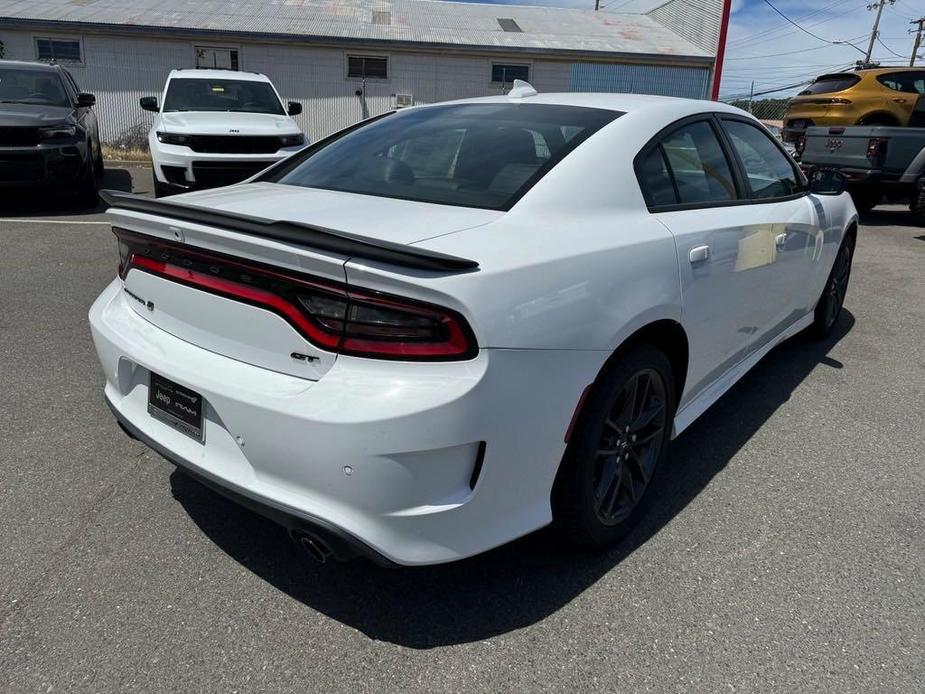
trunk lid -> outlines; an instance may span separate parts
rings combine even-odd
[[[338,354],[313,344],[284,317],[258,303],[230,298],[177,279],[161,276],[142,267],[130,267],[122,279],[131,307],[141,317],[182,340],[237,360],[310,380],[318,380],[333,366]],[[404,245],[488,223],[504,213],[270,184],[246,184],[201,192],[170,198],[170,204],[273,220],[297,222]],[[240,275],[228,274],[227,266],[250,264],[258,281],[264,271],[319,280],[323,284],[347,285],[344,266],[351,255],[225,229],[219,224],[180,220],[136,210],[110,208],[109,213],[113,227],[158,242],[144,253],[154,261],[167,263],[199,277],[238,280]],[[404,270],[410,278],[421,271]]]

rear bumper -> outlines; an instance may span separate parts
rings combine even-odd
[[[143,443],[205,486],[238,504],[281,525],[294,535],[305,534],[319,538],[330,548],[335,559],[339,561],[345,561],[360,557],[364,557],[384,567],[391,568],[397,565],[342,529],[323,520],[277,503],[272,500],[256,496],[246,490],[238,488],[199,469],[195,464],[174,454],[123,416],[106,396],[106,402],[119,424],[127,434]]]
[[[118,279],[102,293],[90,310],[91,333],[106,377],[105,395],[117,418],[133,435],[229,496],[293,529],[306,528],[342,544],[341,555],[361,554],[382,563],[412,565],[453,561],[490,549],[551,522],[551,487],[564,449],[564,434],[584,386],[591,381],[606,357],[604,353],[549,350],[483,350],[473,361],[433,364],[378,361],[340,356],[320,381],[310,381],[260,368],[197,347],[151,324],[130,308]],[[147,414],[148,374],[153,371],[200,393],[205,401],[205,444],[192,439]]]

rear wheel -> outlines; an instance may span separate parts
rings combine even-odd
[[[880,113],[868,115],[862,118],[858,121],[858,126],[898,126],[899,124],[895,117],[885,114]]]
[[[843,240],[822,294],[817,304],[811,329],[813,334],[820,339],[827,337],[832,331],[840,315],[843,305],[850,277],[855,241],[853,236],[848,235]]]
[[[630,349],[604,371],[592,388],[579,416],[557,477],[553,498],[555,524],[568,541],[583,547],[602,548],[623,539],[645,510],[652,481],[666,453],[675,406],[674,379],[671,365],[664,353],[652,345],[642,344]]]

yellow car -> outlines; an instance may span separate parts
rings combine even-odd
[[[783,137],[786,142],[797,142],[807,127],[815,125],[876,125],[903,126],[908,124],[919,96],[925,93],[925,70],[918,68],[900,68],[892,67],[822,75],[790,101],[784,119]]]

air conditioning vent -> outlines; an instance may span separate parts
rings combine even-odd
[[[391,25],[391,12],[388,10],[373,10],[371,20],[373,24],[380,25]]]
[[[394,108],[403,108],[413,106],[414,102],[413,95],[409,94],[394,94],[393,96]]]

